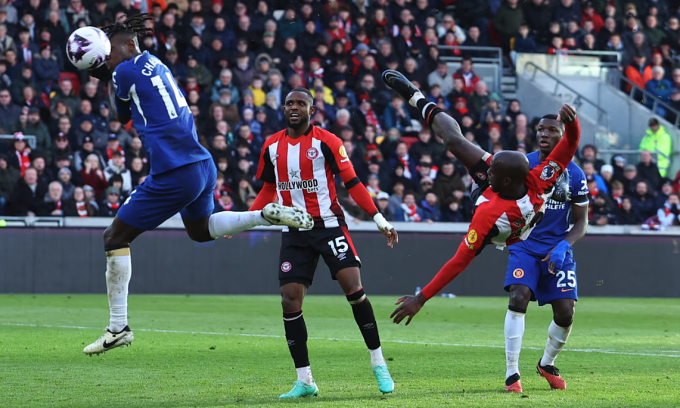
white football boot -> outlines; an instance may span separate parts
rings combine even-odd
[[[104,353],[109,350],[119,347],[123,347],[131,345],[131,344],[134,339],[133,333],[127,325],[121,332],[115,333],[112,332],[107,328],[102,336],[101,336],[94,342],[83,349],[84,353],[91,356]]]
[[[305,211],[298,208],[285,206],[275,203],[270,203],[265,206],[262,211],[262,215],[266,220],[274,225],[283,225],[294,228],[303,229],[312,229],[314,225],[313,217]]]

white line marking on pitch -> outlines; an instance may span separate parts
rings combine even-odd
[[[620,355],[635,356],[663,357],[680,358],[680,354],[656,354],[659,353],[680,353],[678,350],[670,350],[656,351],[647,353],[639,352],[623,352],[614,350],[596,349],[565,349],[562,351],[590,353],[596,353]],[[258,334],[236,333],[168,330],[156,329],[141,329],[137,328],[133,331],[161,333],[188,334],[227,336],[253,337],[264,338],[285,338],[285,336],[279,335]],[[505,346],[497,345],[464,344],[456,343],[437,343],[399,340],[388,340],[380,339],[384,343],[393,343],[413,345],[441,346],[452,347],[502,348]],[[101,328],[88,327],[82,326],[48,325],[12,323],[0,323],[0,325],[7,326],[19,326],[24,327],[72,329],[93,330],[101,330]],[[338,341],[355,342],[364,342],[360,339],[327,338],[317,337],[309,337],[310,340]],[[523,349],[536,350],[543,350],[543,348],[533,347],[523,347]]]

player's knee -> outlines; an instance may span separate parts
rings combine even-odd
[[[574,305],[562,305],[558,308],[554,308],[553,314],[553,319],[558,326],[565,327],[569,327],[573,322],[575,311]]]
[[[117,236],[115,229],[112,224],[104,231],[103,236],[104,245],[107,246],[115,245],[120,244],[124,244],[124,242],[119,242],[120,240]]]
[[[281,302],[284,312],[288,312],[300,310],[302,305],[302,298],[292,293],[281,293]]]
[[[512,306],[521,308],[526,309],[531,299],[531,290],[527,287],[523,285],[513,285],[510,289],[510,295],[509,304]]]
[[[188,235],[192,240],[196,242],[201,243],[209,242],[214,240],[215,239],[211,237],[209,233],[202,232],[200,233],[195,232],[191,231],[187,231]]]

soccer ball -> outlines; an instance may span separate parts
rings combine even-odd
[[[75,30],[70,36],[67,43],[66,51],[68,58],[73,65],[82,70],[87,70],[99,67],[104,63],[111,51],[111,44],[106,34],[98,28],[87,26]]]

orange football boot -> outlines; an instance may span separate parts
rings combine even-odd
[[[558,369],[552,365],[541,366],[541,362],[540,358],[537,367],[537,371],[542,377],[546,378],[552,389],[559,389],[563,390],[567,388],[567,385],[565,381],[561,376]]]
[[[522,393],[523,391],[519,374],[513,374],[513,375],[507,378],[505,382],[505,392]]]

